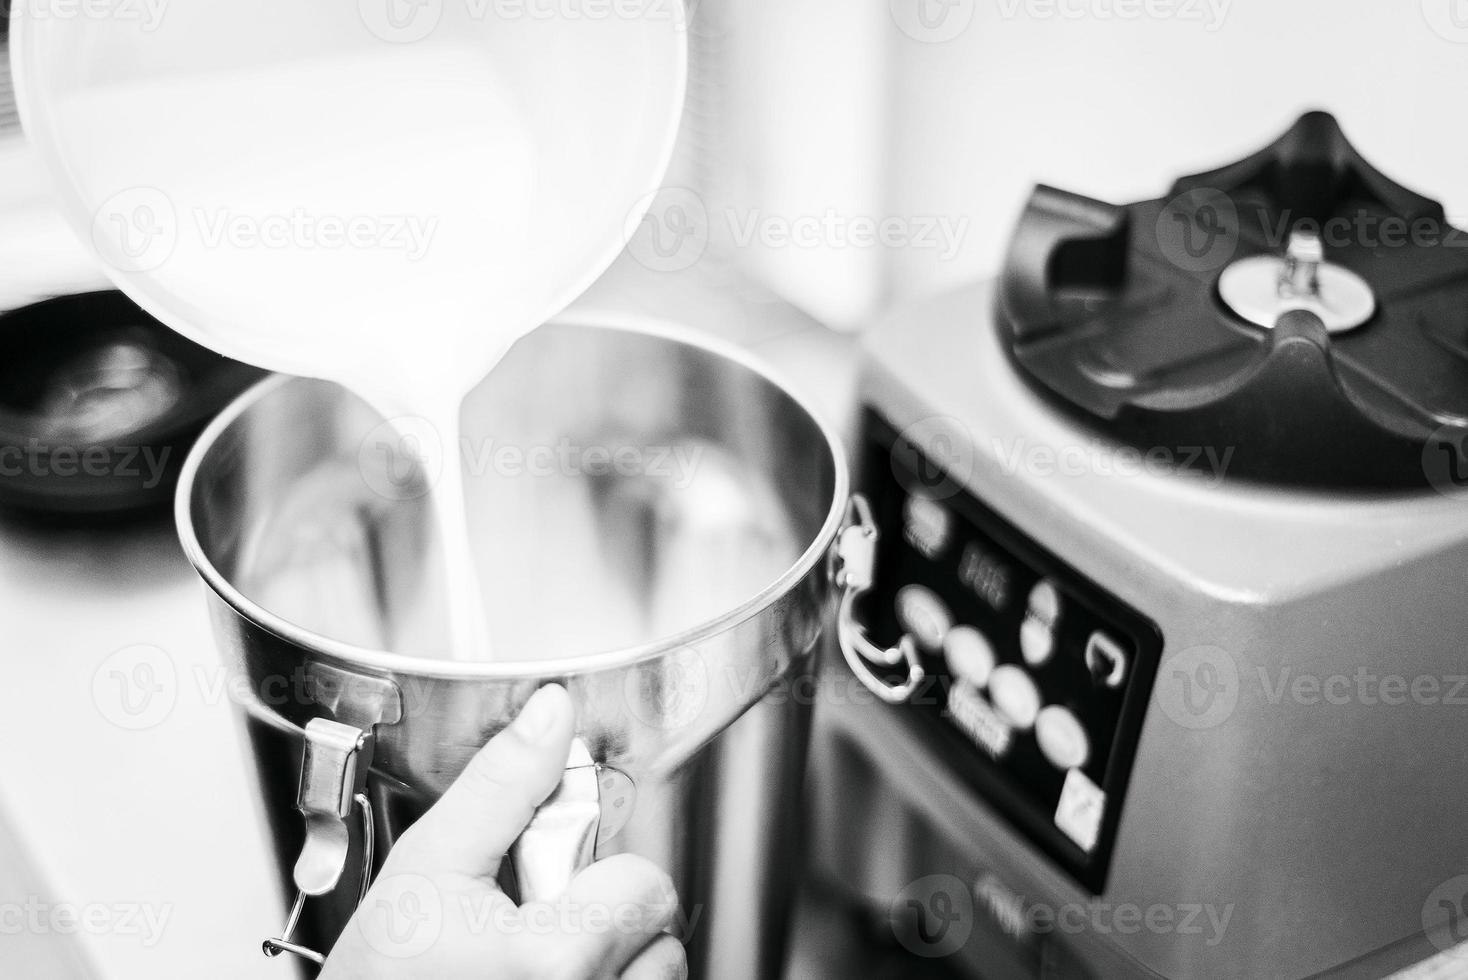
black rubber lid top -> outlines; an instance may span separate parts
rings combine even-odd
[[[1455,477],[1468,424],[1468,234],[1447,225],[1441,205],[1392,183],[1360,156],[1326,113],[1310,113],[1272,145],[1236,164],[1179,180],[1165,198],[1118,207],[1045,186],[1035,189],[1012,239],[1000,289],[998,321],[1018,369],[1044,394],[1122,443],[1188,458],[1196,446],[1214,451],[1204,459],[1227,459],[1226,476],[1276,484],[1370,490],[1424,487]],[[1324,293],[1319,306],[1282,300],[1272,326],[1247,317],[1219,289],[1224,272],[1249,257],[1283,256],[1292,240],[1315,244],[1337,278],[1370,287],[1364,308]],[[1358,317],[1347,326],[1329,323],[1337,305],[1351,305]],[[1268,310],[1275,301],[1273,280],[1265,278],[1261,294]]]

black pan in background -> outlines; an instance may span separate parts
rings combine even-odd
[[[223,357],[173,332],[116,290],[58,297],[0,315],[0,507],[47,515],[135,515],[168,507],[184,457],[203,427],[240,392],[266,374],[261,370]]]

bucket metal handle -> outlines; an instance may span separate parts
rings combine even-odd
[[[593,862],[602,822],[602,805],[598,771],[584,742],[578,738],[573,741],[567,762],[567,769],[558,787],[538,809],[511,849],[510,856],[521,903],[549,901],[563,893],[575,875]]]
[[[264,940],[261,950],[270,958],[286,951],[320,965],[326,956],[292,940],[308,896],[317,898],[337,888],[346,866],[350,843],[349,819],[354,808],[360,812],[363,842],[357,904],[361,904],[370,885],[374,860],[375,820],[366,785],[373,758],[376,725],[397,723],[403,716],[401,692],[395,683],[382,677],[360,675],[329,664],[310,662],[305,667],[312,700],[339,720],[317,718],[307,722],[297,805],[306,823],[306,839],[292,873],[297,892],[281,935]]]
[[[910,699],[926,676],[918,655],[916,644],[911,635],[904,633],[895,647],[882,648],[870,641],[855,614],[855,602],[873,587],[879,534],[867,501],[861,494],[853,494],[848,502],[846,523],[838,535],[835,547],[835,582],[842,592],[837,618],[837,641],[847,664],[864,686],[887,704],[900,704]],[[907,666],[907,678],[899,684],[889,684],[873,672],[868,663],[888,667],[895,667],[905,662]]]
[[[326,956],[291,940],[308,896],[326,895],[336,887],[344,871],[349,847],[349,828],[346,821],[354,807],[361,811],[364,844],[357,904],[364,899],[371,880],[375,831],[372,807],[366,793],[366,780],[372,757],[374,736],[351,726],[320,718],[308,722],[297,804],[307,823],[306,840],[292,874],[298,889],[281,937],[266,938],[261,947],[268,958],[287,951],[317,964],[323,964]]]
[[[364,841],[357,904],[363,903],[373,877],[375,822],[366,784],[375,745],[375,724],[367,724],[367,730],[320,717],[307,723],[297,806],[306,821],[306,840],[292,874],[298,890],[281,935],[262,942],[263,953],[272,958],[285,951],[320,965],[326,956],[292,940],[308,897],[326,895],[338,886],[346,865],[350,840],[348,820],[354,808],[360,811]],[[594,763],[585,741],[574,739],[560,785],[539,808],[509,852],[522,902],[548,901],[561,894],[578,872],[593,863],[597,846],[619,833],[634,809],[635,785],[624,772]],[[360,721],[394,723],[402,717],[396,686],[380,678],[355,678],[369,686],[371,709],[365,716],[359,709],[362,699],[331,699],[338,712]],[[344,671],[313,663],[307,670],[329,674],[331,683],[317,686],[327,692],[341,692]]]

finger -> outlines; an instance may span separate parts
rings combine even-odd
[[[688,965],[686,951],[682,943],[671,935],[661,934],[642,950],[622,972],[620,980],[688,980]]]
[[[560,931],[556,941],[559,949],[552,953],[570,976],[617,976],[673,921],[678,909],[676,892],[668,875],[650,861],[638,856],[626,854],[604,859],[579,872],[562,896],[549,905],[533,903],[522,907],[522,914],[530,917],[549,907],[554,914],[568,917],[568,926]]]
[[[480,750],[438,802],[402,836],[389,858],[398,867],[419,871],[439,869],[486,877],[494,876],[506,851],[528,824],[537,807],[556,789],[564,773],[574,728],[574,713],[568,694],[560,685],[543,687],[530,698],[515,721]]]

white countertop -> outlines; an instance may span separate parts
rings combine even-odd
[[[0,524],[0,597],[9,627],[3,655],[7,682],[0,690],[4,735],[0,804],[43,884],[42,902],[67,904],[105,924],[74,936],[101,977],[281,977],[259,953],[259,940],[282,922],[282,899],[265,857],[265,839],[233,705],[211,682],[220,675],[200,585],[178,551],[167,523],[112,535],[27,528]],[[141,688],[113,654],[137,643],[157,647],[156,697],[135,720],[126,711],[123,697],[140,698]],[[25,903],[30,895],[0,894],[0,903]],[[57,925],[45,925],[42,932],[65,942]]]
[[[132,978],[280,978],[290,970],[261,956],[259,942],[282,925],[284,909],[241,728],[227,693],[216,686],[221,670],[206,618],[202,589],[175,544],[170,522],[109,534],[41,528],[0,520],[0,607],[8,628],[0,653],[7,682],[0,691],[0,972],[8,976]],[[851,403],[855,344],[776,303],[733,285],[710,262],[680,275],[649,273],[625,257],[575,310],[646,313],[684,322],[734,340],[765,358],[834,422],[844,426]],[[51,294],[106,286],[87,256],[45,204],[16,191],[0,195],[0,257],[10,271],[0,308],[9,308]],[[34,176],[23,158],[0,147],[0,175]],[[147,645],[153,675],[137,674],[127,649]],[[50,916],[59,904],[75,910],[79,924]],[[30,917],[19,931],[7,925],[7,915]]]
[[[9,830],[0,844],[0,971],[9,976],[122,978],[208,976],[224,978],[282,977],[259,953],[259,940],[281,922],[282,898],[265,857],[265,839],[246,763],[243,739],[227,698],[209,684],[218,668],[199,584],[178,549],[169,523],[115,533],[49,529],[0,520],[0,606],[7,628],[0,652],[7,683],[0,687],[0,811]],[[5,270],[0,310],[53,295],[106,287],[106,280],[45,199],[44,178],[21,143],[0,142],[0,258]],[[135,728],[121,707],[116,651],[137,643],[157,647],[166,659],[146,728]]]

